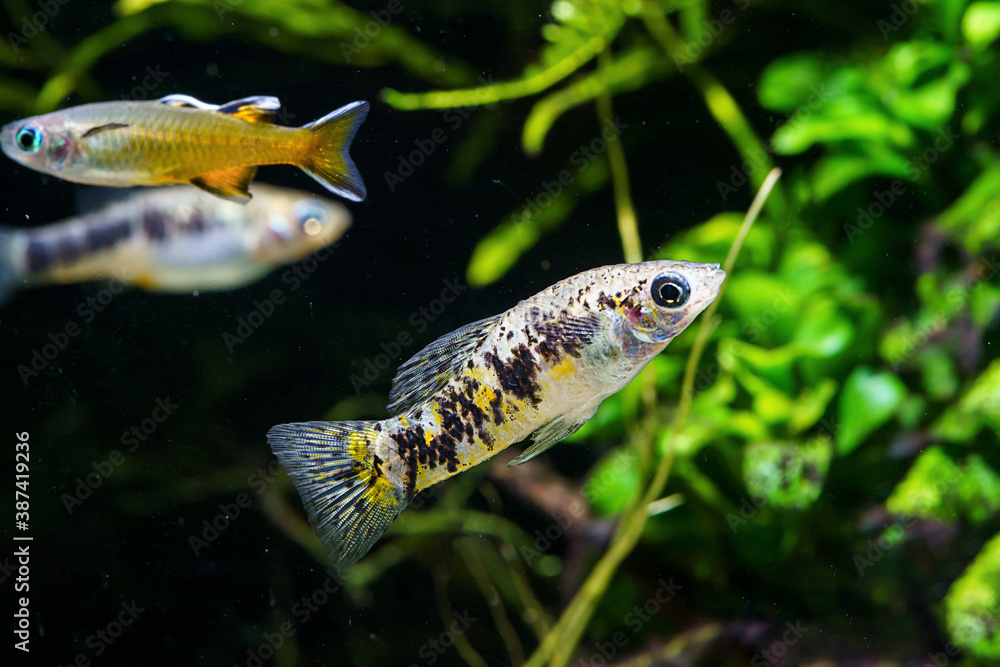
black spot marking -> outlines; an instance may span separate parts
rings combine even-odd
[[[29,238],[28,247],[26,253],[26,259],[27,267],[30,272],[35,272],[42,271],[50,267],[53,259],[45,245],[36,239]]]
[[[95,252],[111,248],[115,246],[121,241],[127,239],[131,234],[132,228],[128,221],[114,221],[95,225],[88,228],[85,235],[86,246],[89,251]]]
[[[418,459],[418,452],[424,445],[423,427],[417,426],[409,428],[390,434],[390,438],[395,442],[399,459],[407,466],[406,483],[406,491],[408,495],[414,495],[419,464]]]
[[[511,349],[511,358],[505,362],[500,360],[494,352],[486,352],[484,356],[486,363],[492,366],[502,389],[520,399],[530,401],[533,406],[537,406],[541,400],[538,394],[540,387],[536,379],[539,371],[539,365],[534,355],[526,345],[522,344]]]
[[[61,237],[55,241],[51,252],[55,259],[56,263],[63,264],[69,264],[80,258],[84,253],[84,248],[81,247],[81,243],[76,239],[65,237]]]
[[[157,211],[152,209],[148,209],[143,212],[143,219],[142,221],[143,229],[148,238],[153,241],[161,241],[165,239],[166,235],[166,222],[163,216]]]
[[[613,309],[617,308],[618,304],[613,298],[608,296],[602,292],[598,298],[598,305],[602,306],[608,309]]]

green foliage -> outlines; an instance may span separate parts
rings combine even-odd
[[[839,408],[839,429],[837,435],[837,449],[839,454],[844,455],[849,454],[869,435],[893,416],[903,403],[906,391],[905,385],[894,374],[887,372],[873,372],[869,368],[858,366],[850,375],[844,385]]]
[[[994,658],[1000,655],[1000,581],[1000,534],[986,544],[975,559],[950,589],[946,598],[948,628],[956,643],[981,657]]]

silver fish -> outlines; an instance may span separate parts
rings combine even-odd
[[[509,465],[516,465],[539,454],[578,429],[595,414],[601,402],[627,384],[716,298],[725,276],[719,265],[670,261],[600,267],[563,280],[501,314],[472,323],[428,345],[400,368],[390,392],[389,418],[381,421],[311,422],[274,426],[268,434],[269,444],[297,486],[321,542],[341,568],[362,557],[419,491],[488,459],[513,444],[530,437],[534,442]]]
[[[148,290],[171,292],[230,289],[250,283],[283,264],[299,261],[340,238],[352,221],[346,208],[335,202],[300,191],[255,184],[252,202],[243,206],[185,186],[139,190],[99,210],[64,221],[33,229],[0,228],[0,301],[11,289],[114,278]]]

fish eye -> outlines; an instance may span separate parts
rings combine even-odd
[[[651,286],[651,295],[655,303],[663,308],[674,309],[682,307],[686,304],[690,296],[690,286],[684,278],[676,274],[668,273],[656,277]]]
[[[39,150],[41,146],[43,137],[42,131],[34,127],[28,126],[24,126],[18,130],[15,140],[18,147],[27,152],[35,152]]]
[[[303,200],[293,205],[293,214],[298,223],[303,229],[307,235],[315,235],[320,232],[327,218],[327,213],[324,207],[317,203],[309,200]]]

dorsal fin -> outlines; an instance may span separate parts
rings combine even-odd
[[[390,415],[398,415],[429,399],[470,360],[475,350],[504,315],[500,314],[464,326],[432,342],[401,366],[393,380],[389,398],[388,411]]]
[[[203,102],[193,97],[185,95],[169,95],[157,100],[163,104],[181,107],[188,107],[228,114],[249,122],[272,122],[275,112],[281,108],[280,100],[272,96],[253,96],[232,101],[222,105],[215,105]]]

